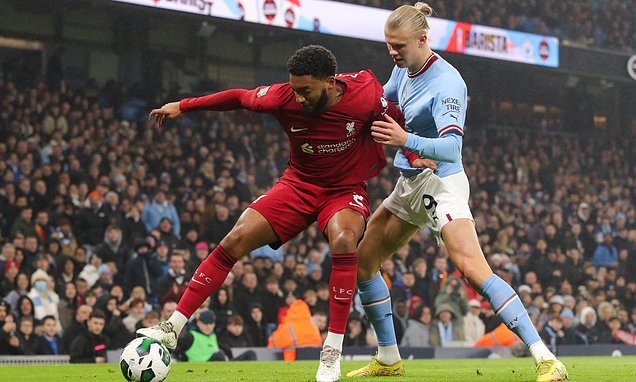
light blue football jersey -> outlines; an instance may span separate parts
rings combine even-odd
[[[461,148],[467,104],[467,89],[464,81],[459,72],[445,60],[434,52],[421,69],[414,73],[409,73],[407,68],[394,68],[390,77],[384,87],[385,97],[393,102],[397,102],[405,118],[406,128],[409,135],[405,148],[415,152],[421,156],[438,160],[438,169],[436,174],[442,178],[463,171]],[[410,176],[422,170],[413,169],[402,151],[398,149],[393,165],[400,169],[403,175]],[[446,141],[444,145],[436,148],[439,150],[426,150],[422,151],[424,147],[432,148],[437,143],[441,144]],[[434,141],[425,138],[442,138],[449,138],[444,140]],[[441,151],[448,151],[450,146],[452,152],[442,152],[443,161],[439,160]],[[434,156],[432,151],[437,151]]]

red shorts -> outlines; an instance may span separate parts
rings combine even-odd
[[[248,206],[262,214],[272,227],[281,243],[272,243],[272,247],[277,247],[291,239],[304,230],[316,220],[321,232],[325,232],[329,221],[338,211],[349,208],[360,213],[366,221],[370,214],[366,182],[354,185],[323,187],[308,183],[286,173],[280,179],[275,186]]]

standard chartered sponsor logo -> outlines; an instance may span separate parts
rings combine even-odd
[[[308,143],[301,144],[301,148],[304,153],[311,154],[328,154],[341,152],[349,148],[356,142],[356,138],[352,138],[344,141],[332,144],[325,144],[314,146]]]

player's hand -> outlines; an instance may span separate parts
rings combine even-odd
[[[372,132],[372,136],[376,142],[390,146],[399,147],[403,147],[407,140],[407,132],[391,117],[387,114],[384,115],[386,121],[374,121],[371,128]]]
[[[182,113],[180,109],[179,102],[172,102],[164,105],[158,109],[153,109],[150,113],[148,118],[149,122],[154,116],[155,119],[154,124],[155,128],[159,128],[163,122],[165,118],[172,119],[180,117]]]
[[[438,166],[437,167],[437,162],[433,160],[425,158],[420,158],[413,161],[412,166],[414,168],[428,168],[434,171],[436,171]]]

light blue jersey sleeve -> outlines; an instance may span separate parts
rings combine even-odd
[[[394,103],[398,102],[398,87],[397,80],[398,76],[396,71],[397,67],[394,67],[390,77],[384,86],[384,97],[390,101]]]
[[[404,147],[418,154],[422,157],[444,162],[456,163],[461,162],[461,154],[463,130],[465,119],[467,96],[467,89],[461,77],[457,79],[452,75],[447,78],[440,78],[434,84],[439,84],[435,90],[431,111],[438,133],[439,138],[428,138],[409,133]]]
[[[463,136],[463,131],[466,113],[467,95],[467,88],[461,77],[458,79],[453,76],[446,76],[435,83],[438,87],[432,106],[432,114],[438,131],[439,137],[443,137],[446,133],[453,132]]]

